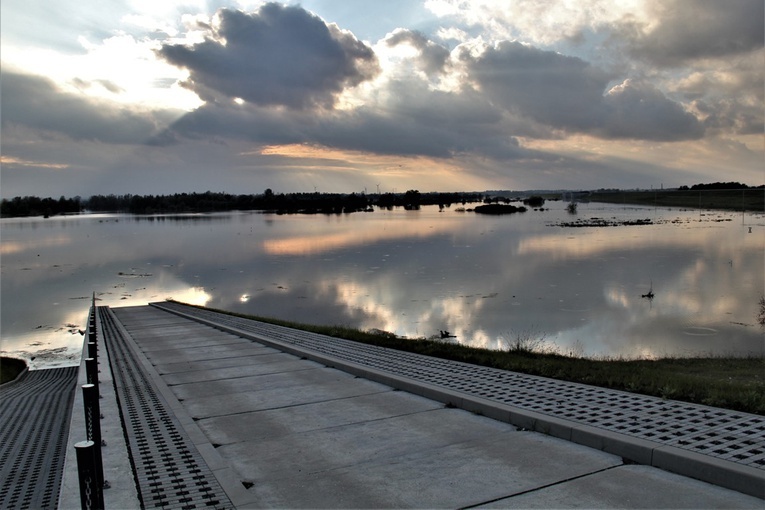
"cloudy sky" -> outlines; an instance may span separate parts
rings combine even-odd
[[[437,191],[552,188],[653,187],[735,180],[754,185],[765,183],[763,0],[310,0],[281,3],[227,0],[3,0],[1,7],[1,146],[0,189],[3,197],[219,191],[245,193],[308,191]]]

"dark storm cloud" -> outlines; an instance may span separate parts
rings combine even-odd
[[[237,105],[233,103],[209,103],[179,119],[163,137],[166,141],[181,138],[200,139],[233,139],[248,140],[258,144],[314,143],[345,150],[353,150],[385,155],[425,156],[447,158],[461,153],[476,152],[498,159],[516,158],[523,152],[516,139],[502,127],[503,115],[484,98],[472,91],[457,93],[429,90],[426,83],[416,80],[389,83],[390,101],[383,109],[363,106],[352,110],[341,110],[321,113],[298,110],[282,110],[252,105]]]
[[[762,134],[764,122],[763,108],[740,103],[735,99],[722,99],[702,101],[694,101],[694,107],[705,116],[704,125],[710,129],[736,133],[741,135]]]
[[[165,60],[190,72],[187,86],[209,101],[221,95],[230,98],[240,98],[257,105],[281,105],[303,110],[317,106],[332,107],[337,94],[375,76],[380,71],[373,50],[347,32],[341,31],[335,24],[329,24],[301,8],[268,3],[252,14],[226,9],[218,11],[219,23],[214,29],[215,39],[209,37],[203,42],[192,46],[164,45],[158,52]]]
[[[611,90],[604,98],[605,114],[602,120],[602,125],[594,129],[595,133],[607,138],[628,138],[663,141],[675,141],[700,138],[704,133],[704,128],[695,116],[685,111],[681,105],[666,98],[663,93],[648,83],[634,83],[629,80]]]
[[[765,3],[761,0],[673,0],[656,4],[654,11],[655,19],[659,20],[658,25],[653,30],[645,31],[640,27],[627,25],[622,35],[626,35],[631,44],[631,53],[635,56],[661,66],[675,66],[684,64],[688,60],[707,58],[717,58],[752,51],[763,47],[765,35],[764,29]]]
[[[404,29],[397,29],[391,36],[386,39],[387,45],[393,47],[402,44],[409,44],[420,52],[419,59],[419,64],[426,73],[431,74],[435,74],[443,71],[449,59],[449,51],[444,47],[427,39],[424,35],[416,31]]]
[[[476,80],[486,95],[493,101],[507,109],[557,127],[583,130],[592,126],[601,106],[602,94],[611,77],[602,71],[575,57],[568,57],[552,51],[545,51],[515,42],[504,41],[495,46],[489,47],[478,58],[463,54],[462,58],[469,62],[472,77]]]
[[[167,124],[167,115],[160,113],[143,114],[126,109],[87,100],[80,96],[61,92],[46,78],[4,71],[2,75],[2,91],[1,104],[3,129],[12,126],[21,126],[35,130],[61,134],[74,140],[89,140],[121,144],[142,143],[160,130],[160,124]]]
[[[402,81],[393,81],[388,84],[389,99],[384,108],[360,108],[355,111],[333,116],[315,133],[319,142],[348,149],[368,151],[383,154],[422,155],[436,157],[450,157],[456,154],[486,150],[509,157],[518,152],[517,145],[502,128],[502,115],[481,95],[469,90],[460,93],[431,90],[425,81],[414,79]]]
[[[542,50],[516,42],[502,42],[495,46],[489,47],[478,57],[464,54],[460,57],[468,64],[471,76],[489,99],[509,112],[531,118],[554,129],[593,134],[605,138],[628,138],[670,141],[699,138],[704,132],[697,119],[654,87],[642,84],[634,84],[628,81],[606,93],[607,86],[614,77],[578,58]]]

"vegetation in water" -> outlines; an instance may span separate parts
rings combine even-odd
[[[571,352],[565,355],[548,348],[543,337],[532,332],[523,332],[511,336],[503,350],[468,347],[455,342],[436,339],[411,339],[398,337],[394,334],[377,330],[365,331],[343,326],[327,326],[303,324],[271,318],[253,316],[208,308],[214,311],[369,344],[479,365],[665,398],[765,415],[765,358],[758,356],[742,357],[671,357],[659,359],[585,358],[578,352]]]
[[[480,214],[500,215],[505,214],[509,214],[521,212],[526,212],[528,208],[521,206],[520,207],[516,206],[495,203],[491,204],[487,204],[474,207],[474,212]]]

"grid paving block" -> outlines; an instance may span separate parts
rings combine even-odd
[[[64,465],[72,404],[75,396],[78,368],[74,367],[29,371],[22,378],[12,385],[0,387],[0,508],[32,509],[57,507]]]
[[[145,508],[233,508],[231,502],[226,494],[166,402],[131,351],[111,310],[106,307],[99,307],[106,344],[110,354],[111,365],[122,417],[140,497]]]

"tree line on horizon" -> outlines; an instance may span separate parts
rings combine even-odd
[[[373,211],[375,207],[389,209],[395,207],[402,207],[412,210],[424,205],[438,205],[442,208],[457,204],[498,202],[501,198],[493,198],[477,192],[421,193],[417,190],[409,190],[404,193],[367,194],[363,193],[275,193],[269,188],[261,194],[232,194],[220,192],[188,193],[178,193],[170,195],[94,195],[86,199],[77,196],[70,198],[62,196],[58,199],[29,196],[2,199],[0,206],[0,217],[54,216],[64,214],[75,214],[83,211],[96,212],[117,212],[137,214],[172,214],[221,212],[237,210],[254,210],[274,212],[278,214],[336,214],[367,211]],[[765,185],[751,186],[736,182],[717,182],[678,187],[678,190],[729,190],[765,188]]]
[[[765,185],[755,186],[750,186],[738,182],[734,182],[720,182],[701,184],[696,184],[689,187],[687,186],[681,186],[677,189],[680,191],[692,191],[723,190],[735,190],[758,189],[765,189]]]
[[[280,214],[336,214],[367,211],[372,211],[373,207],[384,208],[402,207],[412,210],[424,205],[439,205],[446,208],[455,203],[479,202],[483,200],[483,193],[421,193],[414,189],[402,194],[387,193],[375,195],[368,195],[364,193],[275,193],[269,188],[262,194],[242,194],[236,195],[222,192],[180,193],[169,195],[94,195],[87,199],[79,197],[54,199],[29,196],[3,199],[0,208],[0,217],[50,216],[83,212],[118,212],[136,214],[173,214],[222,212],[236,210],[251,210],[268,211]]]

